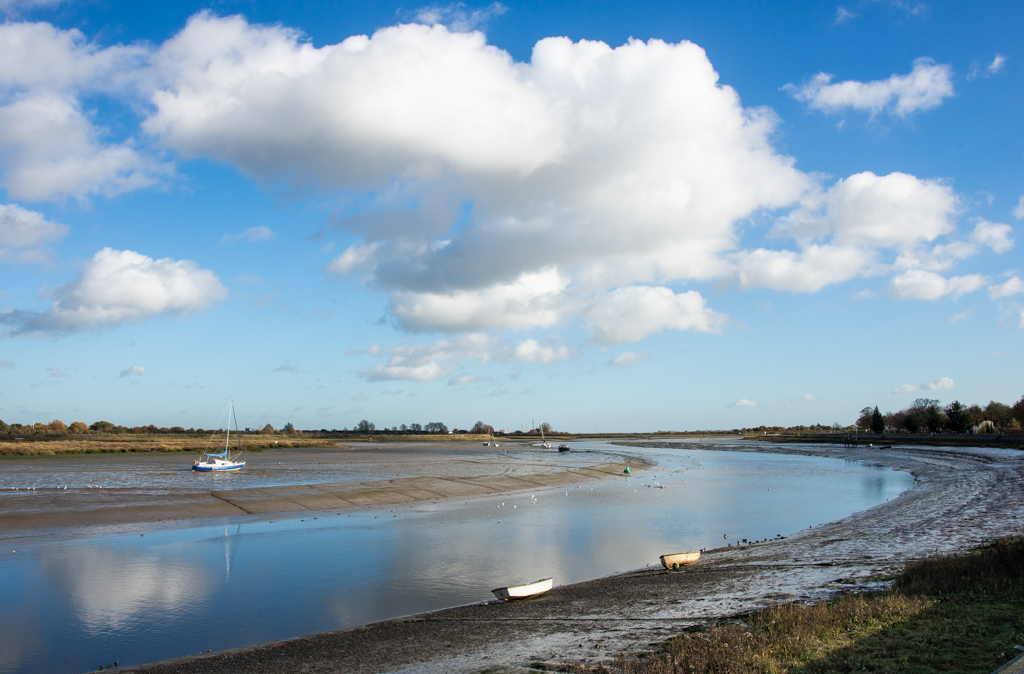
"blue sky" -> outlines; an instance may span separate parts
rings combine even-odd
[[[1017,48],[1024,7],[1012,1],[979,4],[866,0],[843,3],[531,3],[428,5],[302,2],[131,3],[0,0],[0,403],[0,419],[24,423],[55,420],[210,427],[233,395],[242,424],[345,429],[366,417],[379,427],[436,421],[463,428],[479,419],[513,431],[541,419],[573,432],[639,431],[852,422],[865,404],[898,410],[919,397],[1014,403],[1020,396],[1024,294],[1017,231],[1024,216],[1024,147],[1020,111],[1024,57]]]

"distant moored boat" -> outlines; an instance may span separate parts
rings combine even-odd
[[[237,419],[235,416],[236,434],[238,441],[238,454],[230,456],[230,426],[233,415],[233,401],[229,397],[227,432],[225,447],[224,451],[219,453],[203,453],[204,458],[193,462],[192,470],[202,472],[231,472],[238,471],[245,465],[245,461],[239,461],[242,454],[240,439],[241,435],[238,431]]]

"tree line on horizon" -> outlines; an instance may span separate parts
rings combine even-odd
[[[216,432],[218,429],[186,428],[181,426],[159,427],[154,425],[127,427],[103,420],[90,424],[80,421],[67,424],[58,419],[45,424],[37,422],[32,424],[6,423],[0,419],[0,435],[23,437],[30,436],[83,436],[93,434],[115,435],[132,434],[136,435],[201,434]],[[389,428],[377,429],[374,423],[364,419],[350,429],[321,429],[317,431],[304,431],[296,429],[290,421],[278,430],[268,423],[261,428],[244,428],[245,433],[300,435],[304,433],[316,433],[389,434],[394,433],[418,435],[423,434],[439,435],[462,434],[503,435],[503,431],[497,431],[490,425],[478,420],[468,431],[453,427],[450,432],[447,425],[441,422],[403,424]],[[548,434],[554,433],[550,424],[545,422],[538,429],[533,429],[525,434],[544,432]],[[516,430],[513,435],[523,433]]]
[[[1024,418],[1024,395],[1013,406],[991,400],[984,408],[976,404],[968,406],[956,400],[943,407],[939,400],[918,398],[908,407],[895,412],[882,413],[877,406],[862,408],[855,424],[858,428],[875,433],[892,432],[943,432],[964,433],[974,429],[980,433],[995,433],[1021,429]]]

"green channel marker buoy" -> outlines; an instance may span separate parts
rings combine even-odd
[[[631,472],[629,467],[627,466],[623,472],[625,474],[630,474]]]

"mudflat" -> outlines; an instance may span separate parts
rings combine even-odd
[[[1024,521],[1024,451],[935,447],[849,448],[830,446],[764,446],[754,444],[717,449],[801,454],[867,461],[911,471],[916,486],[890,502],[776,541],[711,551],[697,564],[680,571],[640,570],[593,581],[560,587],[532,600],[468,606],[261,645],[141,666],[126,671],[161,673],[286,672],[523,672],[559,668],[568,662],[602,662],[621,652],[636,652],[675,635],[688,626],[765,607],[773,602],[824,598],[839,591],[875,588],[905,563],[938,552],[960,552],[1003,535],[1021,532]]]
[[[574,452],[569,456],[515,442],[486,447],[477,442],[341,444],[326,448],[272,449],[244,454],[246,466],[240,473],[213,474],[190,471],[194,453],[104,454],[0,457],[0,537],[11,539],[28,536],[87,534],[132,528],[136,525],[181,527],[212,519],[239,520],[291,513],[377,507],[422,500],[442,500],[512,492],[604,478],[621,473],[629,462],[633,469],[643,469],[647,464],[610,445],[607,451]]]

